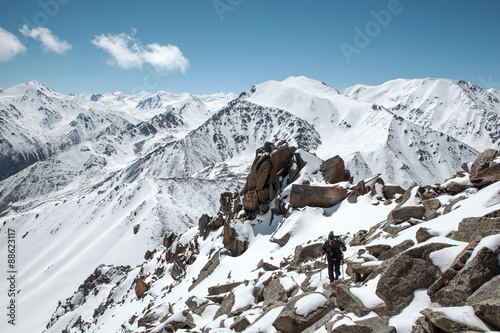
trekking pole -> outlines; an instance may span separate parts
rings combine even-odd
[[[342,268],[342,279],[344,282],[345,277],[344,276],[344,259],[343,257],[341,262]]]

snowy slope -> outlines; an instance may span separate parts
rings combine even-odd
[[[481,151],[487,148],[500,146],[500,121],[499,117],[500,99],[494,90],[485,90],[469,82],[444,79],[428,79],[409,80],[401,79],[389,81],[379,86],[371,86],[357,85],[343,90],[342,94],[353,97],[357,100],[382,105],[396,114],[421,125],[429,127],[447,134]]]

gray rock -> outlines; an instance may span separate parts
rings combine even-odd
[[[188,307],[190,311],[200,316],[209,304],[209,300],[204,300],[195,296],[191,296],[185,303]]]
[[[417,243],[421,243],[426,241],[431,238],[434,237],[428,230],[430,229],[422,227],[418,229],[416,233],[416,237]]]
[[[334,302],[336,306],[341,309],[349,312],[353,312],[355,314],[359,317],[361,317],[366,315],[371,311],[366,308],[360,300],[350,292],[350,288],[344,284],[337,284],[334,293],[334,298],[335,296]]]
[[[235,228],[235,224],[240,223],[244,223],[238,220],[234,220],[230,221],[226,221],[224,224],[223,239],[223,244],[225,248],[229,251],[232,256],[238,256],[242,254],[247,250],[249,243],[246,239],[239,234],[237,229]]]
[[[268,306],[270,304],[277,302],[286,302],[288,298],[287,294],[285,289],[280,282],[279,279],[275,278],[277,279],[272,279],[268,285],[264,288],[263,294],[264,302],[264,306]]]
[[[481,239],[487,236],[496,234],[500,234],[500,218],[474,217],[468,217],[470,218],[465,218],[460,222],[459,227],[457,231],[452,234],[452,239],[460,241],[469,242],[469,243],[477,239]]]
[[[448,284],[429,296],[433,302],[437,302],[442,306],[461,306],[465,305],[466,299],[470,296],[485,283],[500,273],[500,266],[498,261],[498,257],[500,253],[500,248],[493,252],[488,248],[482,248],[473,259],[469,262],[450,280]]]
[[[390,249],[386,251],[381,253],[378,257],[379,260],[386,260],[393,257],[398,254],[408,249],[414,245],[415,245],[414,241],[408,239],[396,245]]]
[[[307,261],[316,259],[321,256],[321,249],[324,243],[315,243],[308,245],[304,246],[298,245],[295,249],[294,257],[290,265],[294,267],[297,267],[301,264],[305,263]]]
[[[484,284],[470,296],[467,298],[466,305],[474,307],[475,315],[491,326],[494,330],[500,331],[500,275],[497,275],[488,282]]]
[[[212,274],[219,264],[220,263],[219,258],[220,253],[217,251],[202,269],[198,277],[195,281],[188,289],[189,292],[193,289],[207,277],[211,274]]]
[[[355,322],[358,326],[367,327],[371,329],[373,333],[397,333],[396,328],[392,326],[389,326],[389,321],[390,317],[384,316],[382,317],[372,317],[367,319],[356,321]]]
[[[238,317],[235,321],[229,328],[229,329],[234,331],[237,332],[241,332],[245,330],[251,324],[249,320],[244,316],[240,317]]]
[[[458,322],[446,316],[443,312],[437,311],[433,311],[429,309],[425,309],[419,313],[423,314],[426,320],[443,332],[447,333],[464,332],[486,332],[479,328],[471,326],[461,322]]]
[[[388,223],[393,224],[398,224],[407,221],[412,218],[417,219],[423,219],[425,215],[425,208],[422,206],[404,206],[402,207],[397,207],[392,210],[388,215],[387,219]]]
[[[404,308],[410,304],[414,297],[414,290],[421,288],[427,288],[433,284],[441,275],[440,271],[437,267],[425,260],[411,257],[403,253],[392,259],[389,265],[380,277],[376,290],[376,294],[384,301],[387,306],[388,314],[392,316],[400,313]]]
[[[437,211],[441,206],[441,202],[438,199],[434,198],[432,199],[428,199],[423,201],[424,211],[424,218],[427,222],[428,221],[437,217],[438,216]]]
[[[235,302],[235,296],[233,292],[229,292],[224,298],[219,308],[216,312],[213,318],[213,320],[214,320],[220,316],[225,314],[229,314],[230,313]]]
[[[295,304],[302,298],[311,295],[310,293],[292,297],[272,324],[275,328],[283,333],[289,333],[300,332],[311,326],[334,309],[334,305],[329,299],[325,297],[325,304],[310,313],[305,317],[296,313]],[[320,295],[324,297],[321,293]]]
[[[366,250],[372,255],[376,257],[378,257],[380,254],[389,250],[392,248],[390,245],[384,244],[375,244],[377,245],[366,246]]]

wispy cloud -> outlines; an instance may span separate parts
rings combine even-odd
[[[19,40],[16,36],[0,27],[0,62],[7,62],[14,58],[17,55],[26,52],[26,48]]]
[[[23,25],[23,27],[19,31],[26,37],[30,37],[41,42],[43,46],[45,51],[51,51],[59,54],[63,54],[72,48],[72,47],[68,42],[59,40],[59,38],[52,33],[50,29],[43,27],[37,27],[30,30],[27,25]]]
[[[94,45],[106,51],[113,57],[109,63],[125,69],[136,68],[141,68],[145,63],[150,64],[156,71],[172,71],[179,70],[184,74],[189,66],[189,60],[185,58],[179,48],[174,45],[161,45],[157,43],[148,44],[144,46],[135,37],[136,30],[134,28],[131,35],[123,33],[115,35],[109,34],[97,36],[91,41]]]

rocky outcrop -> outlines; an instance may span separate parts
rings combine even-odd
[[[324,207],[322,208],[332,207],[338,204],[348,197],[347,192],[344,188],[330,186],[328,187],[305,185],[298,185],[294,184],[292,187],[290,197],[290,205],[294,208],[302,208],[306,206],[315,207]]]
[[[147,289],[147,287],[143,280],[142,279],[138,279],[136,282],[135,291],[137,297],[140,298],[144,295]]]
[[[470,177],[471,181],[479,186],[483,186],[495,181],[500,181],[500,166],[495,160],[500,156],[500,152],[496,150],[492,149],[485,149],[476,159],[473,163],[470,169]]]

